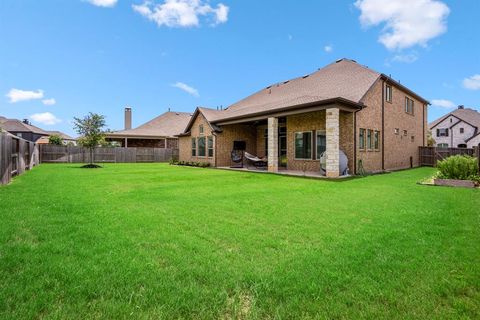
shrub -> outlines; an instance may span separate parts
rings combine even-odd
[[[478,175],[478,160],[474,157],[458,155],[454,155],[456,156],[451,156],[437,163],[438,172],[436,177],[440,179],[448,179],[469,180],[478,181],[480,178]]]

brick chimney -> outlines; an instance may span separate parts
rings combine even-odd
[[[132,109],[130,107],[126,107],[125,110],[125,117],[124,128],[125,130],[129,130],[132,129]]]

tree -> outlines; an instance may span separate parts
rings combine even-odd
[[[49,144],[54,145],[63,145],[63,140],[59,135],[55,134],[49,137]]]
[[[434,147],[436,143],[435,139],[434,139],[431,131],[428,131],[427,134],[427,146],[432,147],[433,145]]]
[[[97,167],[93,165],[94,160],[93,157],[95,148],[101,144],[105,137],[104,130],[105,125],[106,127],[105,116],[90,112],[89,114],[82,119],[74,117],[74,128],[80,136],[78,140],[78,144],[90,150],[90,167]]]

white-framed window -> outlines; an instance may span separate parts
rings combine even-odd
[[[376,130],[374,132],[374,148],[375,150],[379,150],[380,135],[380,131]]]
[[[213,157],[214,150],[213,149],[213,136],[209,136],[208,138],[207,136],[207,145],[208,153],[208,157]]]
[[[464,128],[460,128],[460,132],[459,130],[460,134],[462,134],[464,133]]]
[[[399,135],[400,131],[400,129],[399,128],[395,128],[394,131],[395,135]]]
[[[197,149],[196,146],[196,138],[192,138],[191,141],[191,154],[193,158],[194,156],[195,158]]]
[[[22,133],[16,133],[16,136],[20,138],[24,137],[23,136]]]
[[[206,138],[204,137],[198,137],[197,141],[198,145],[198,156],[201,157],[205,157],[206,155]]]
[[[204,134],[204,127],[202,123],[200,126],[199,124],[199,134],[202,135]]]
[[[373,149],[372,136],[372,131],[373,130],[369,129],[367,131],[367,147],[370,151],[371,150]]]
[[[436,147],[441,148],[447,148],[450,146],[446,143],[441,143],[436,145],[438,146]]]
[[[408,97],[405,97],[405,112],[409,114],[414,114],[414,100]]]
[[[365,150],[365,129],[361,128],[359,130],[359,149],[361,150]]]
[[[316,155],[317,159],[320,159],[322,153],[326,151],[326,131],[322,130],[320,130],[316,132]]]
[[[385,98],[387,102],[392,102],[393,92],[392,86],[390,85],[386,85],[385,90]]]
[[[303,132],[296,132],[295,135],[295,159],[298,160],[311,160],[312,158],[312,154],[313,136],[312,131],[307,131]]]

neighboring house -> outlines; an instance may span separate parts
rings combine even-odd
[[[47,132],[33,125],[26,119],[22,121],[17,119],[8,119],[4,117],[0,117],[0,128],[16,136],[32,142],[37,142],[40,138],[46,136],[50,136]]]
[[[268,171],[275,172],[281,168],[291,170],[320,171],[320,155],[326,150],[326,176],[335,177],[340,175],[339,151],[343,151],[348,158],[350,173],[356,173],[363,170],[373,172],[406,168],[419,165],[419,146],[426,145],[428,101],[391,78],[348,59],[341,59],[311,74],[269,86],[223,110],[197,108],[187,127],[179,137],[180,161],[207,161],[218,168],[232,166],[231,153],[235,141],[237,146],[245,144],[246,151],[259,157],[268,156]]]
[[[67,145],[71,144],[76,145],[77,142],[76,139],[60,131],[46,131],[49,135],[49,136],[45,136],[40,138],[37,142],[39,144],[49,144],[49,140],[50,136],[57,135],[58,136],[63,140],[63,144],[66,145]]]
[[[125,130],[109,133],[105,136],[107,141],[116,141],[124,147],[137,147],[174,148],[174,149],[178,148],[178,139],[177,135],[181,133],[190,120],[192,114],[181,112],[167,112],[140,126],[136,128],[132,129],[132,112],[131,108],[125,108]]]
[[[480,141],[480,113],[476,110],[459,106],[457,109],[438,119],[429,124],[429,128],[431,131],[437,147],[468,148],[479,145]]]

